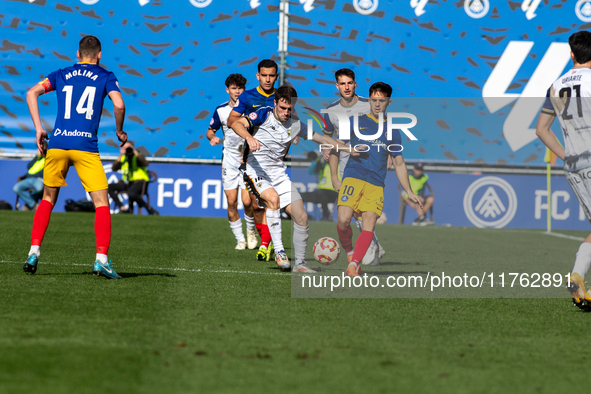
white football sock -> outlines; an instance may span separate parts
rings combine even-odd
[[[104,264],[108,263],[108,259],[107,255],[103,254],[96,253],[96,260],[98,260],[103,264]]]
[[[572,273],[578,273],[583,279],[591,266],[591,243],[584,242],[581,245],[576,255],[576,259]]]
[[[244,215],[244,216],[246,223],[246,227],[247,231],[254,231],[255,229],[255,225],[254,218],[246,215]]]
[[[238,221],[233,222],[229,222],[233,233],[237,241],[238,242],[245,241],[245,238],[242,229],[242,223],[241,219],[236,220]]]
[[[40,246],[38,245],[32,245],[31,247],[28,255],[30,256],[32,254],[36,254],[38,258],[40,255]]]
[[[294,223],[293,238],[293,245],[295,261],[296,264],[304,263],[305,255],[308,239],[309,226],[304,227]]]
[[[282,234],[280,214],[280,210],[273,210],[267,208],[266,211],[267,225],[269,229],[271,236],[274,248],[276,252],[285,251],[282,243]]]

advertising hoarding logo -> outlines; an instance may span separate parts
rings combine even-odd
[[[312,11],[315,7],[313,5],[313,4],[315,0],[300,0],[300,4],[303,4],[305,13]]]
[[[420,16],[426,12],[424,9],[429,0],[411,0],[410,2],[410,6],[415,9],[414,10],[416,16]]]
[[[589,0],[578,0],[575,6],[575,11],[576,15],[581,21],[586,22],[591,22],[591,1]]]
[[[467,15],[474,19],[478,19],[484,17],[488,12],[490,7],[489,0],[464,0],[464,9]]]
[[[510,41],[482,89],[482,95],[485,103],[490,113],[494,113],[509,104],[518,99],[505,121],[503,128],[503,134],[510,148],[515,152],[536,139],[535,130],[529,128],[538,115],[544,102],[547,89],[560,76],[570,60],[570,48],[568,43],[560,43],[556,42],[551,44],[527,83],[521,94],[515,93],[506,93],[534,44],[532,41]]]
[[[213,0],[190,0],[190,3],[194,6],[198,8],[204,8],[208,6],[212,3]]]
[[[535,12],[540,4],[541,0],[524,0],[522,3],[521,7],[522,11],[526,13],[526,17],[529,21],[537,16]]]
[[[483,228],[502,228],[509,224],[515,215],[517,210],[517,199],[515,191],[508,182],[498,177],[488,176],[479,179],[472,183],[466,190],[463,203],[466,216],[476,227]],[[482,195],[478,190],[487,187]],[[502,191],[503,198],[499,195]]]
[[[353,5],[356,11],[361,14],[364,15],[369,15],[373,13],[377,8],[379,3],[378,0],[353,0]]]

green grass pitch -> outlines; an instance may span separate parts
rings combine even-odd
[[[291,275],[279,272],[273,264],[254,260],[254,251],[238,251],[226,219],[132,216],[114,216],[110,257],[124,280],[108,280],[90,275],[95,251],[92,213],[54,214],[44,241],[38,272],[32,276],[24,274],[21,267],[28,251],[33,214],[24,212],[0,212],[0,391],[4,393],[338,393],[563,393],[583,384],[585,368],[591,365],[584,343],[591,316],[573,307],[565,291],[564,298],[340,298],[291,298]],[[388,252],[384,266],[370,269],[376,272],[435,269],[442,264],[462,271],[476,264],[495,264],[499,267],[550,265],[558,272],[569,272],[580,241],[547,236],[538,231],[382,226],[377,231]],[[333,223],[314,223],[309,248],[319,234],[336,237]],[[342,261],[324,268],[324,272],[345,269]],[[284,222],[284,231],[288,234],[289,222]],[[571,232],[581,238],[587,234]]]

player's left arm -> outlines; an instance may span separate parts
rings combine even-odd
[[[407,198],[415,203],[421,208],[424,208],[421,199],[415,194],[413,192],[410,186],[408,171],[402,155],[397,155],[392,158],[393,165],[395,169],[397,176],[402,188],[403,188],[407,195]]]
[[[541,112],[536,126],[536,134],[539,139],[554,153],[564,161],[564,149],[558,141],[556,137],[550,128],[555,118],[555,115],[545,112]]]
[[[38,99],[40,96],[46,93],[46,89],[43,84],[37,84],[29,89],[26,96],[26,99],[30,114],[33,121],[36,132],[36,141],[38,149],[38,154],[42,154],[43,150],[43,141],[48,138],[47,133],[44,129],[41,120],[39,112]]]

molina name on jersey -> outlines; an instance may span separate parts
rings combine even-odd
[[[98,153],[97,134],[100,121],[104,99],[111,91],[119,91],[118,82],[114,74],[95,64],[85,63],[79,63],[67,68],[57,70],[49,74],[40,84],[44,87],[45,93],[56,90],[58,102],[58,111],[54,129],[48,144],[48,149],[77,150]]]
[[[388,154],[394,157],[401,155],[402,149],[400,131],[396,129],[392,131],[392,140],[387,140],[387,122],[385,118],[382,125],[382,132],[380,136],[376,138],[372,138],[368,140],[359,138],[353,128],[354,124],[354,117],[350,118],[351,135],[350,146],[367,145],[369,150],[357,156],[351,156],[346,165],[344,172],[343,179],[348,177],[365,181],[376,186],[384,187],[387,173],[387,166]],[[370,114],[359,116],[358,120],[359,132],[365,136],[371,136],[377,133],[379,126],[379,121]]]
[[[261,148],[255,152],[247,150],[245,153],[244,161],[249,165],[256,169],[260,169],[269,175],[284,173],[286,166],[283,160],[288,151],[291,144],[292,140],[298,136],[307,139],[307,126],[298,120],[290,119],[285,122],[280,122],[275,116],[273,112],[273,107],[265,107],[247,115],[254,127],[254,132],[253,136],[261,143]]]
[[[240,95],[233,110],[241,115],[247,115],[260,109],[268,106],[273,107],[274,105],[274,99],[275,97],[274,92],[271,94],[267,94],[259,87],[254,88],[243,92]]]
[[[574,67],[554,82],[548,90],[542,112],[557,116],[563,133],[565,148],[564,171],[574,172],[591,166],[591,69],[584,67]]]
[[[212,116],[209,127],[215,131],[222,129],[224,135],[223,156],[223,161],[229,165],[238,168],[241,162],[244,139],[236,134],[233,129],[229,128],[227,125],[227,121],[230,113],[233,109],[230,104],[230,100],[216,107]]]

